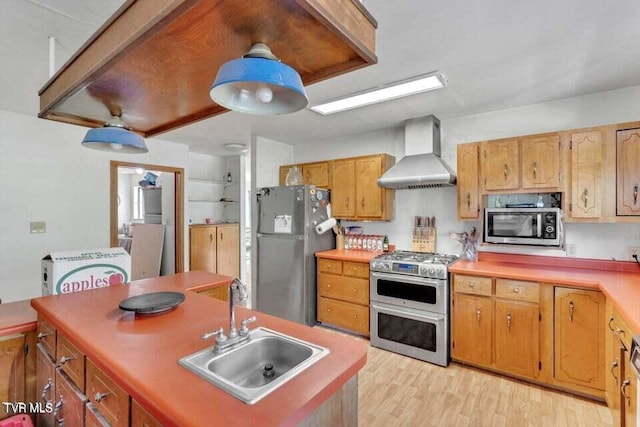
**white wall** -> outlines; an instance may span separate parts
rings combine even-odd
[[[516,108],[445,120],[441,121],[442,137],[442,157],[455,171],[456,165],[456,145],[461,143],[631,121],[640,120],[640,86]],[[398,249],[410,249],[412,222],[413,215],[425,215],[436,216],[438,229],[437,250],[446,253],[460,253],[461,245],[448,237],[450,231],[468,230],[473,226],[479,227],[479,222],[456,222],[456,188],[439,188],[441,189],[396,190],[396,216],[394,221],[361,223],[367,233],[388,234],[391,242],[397,245]],[[294,147],[294,162],[304,162],[385,152],[395,156],[398,161],[403,155],[403,130],[399,128],[365,134],[343,137]],[[640,246],[640,224],[566,224],[567,243],[576,244],[576,257],[627,260],[627,245]],[[485,250],[543,255],[564,256],[565,252],[557,250],[502,247],[480,248]]]
[[[131,174],[119,173],[118,176],[118,194],[119,198],[118,213],[118,226],[120,230],[124,223],[131,222],[132,203],[131,178]]]
[[[188,146],[154,139],[148,139],[149,153],[142,155],[120,155],[83,148],[79,143],[88,129],[0,110],[0,193],[2,197],[0,204],[0,298],[5,302],[30,298],[41,295],[40,258],[54,251],[109,247],[109,160],[133,161],[186,168],[188,160]],[[29,234],[29,221],[46,221],[46,234]],[[188,231],[185,225],[185,245],[188,249]],[[185,265],[189,265],[187,255],[185,252]]]

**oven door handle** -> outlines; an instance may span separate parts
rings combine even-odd
[[[398,274],[391,274],[374,271],[375,272],[371,272],[371,278],[376,278],[385,279],[396,282],[420,284],[421,285],[432,285],[436,287],[443,287],[446,283],[446,279],[432,279],[424,278],[416,276],[410,276]]]
[[[387,305],[383,306],[371,302],[371,307],[381,312],[383,312],[395,314],[401,317],[408,318],[424,319],[433,322],[441,322],[445,320],[445,316],[437,317],[428,316],[421,313],[417,314],[414,310],[410,311],[404,311],[391,308]]]

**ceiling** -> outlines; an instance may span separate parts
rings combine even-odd
[[[383,0],[365,0],[364,4],[378,21],[377,46],[378,64],[306,87],[311,104],[436,70],[443,70],[450,84],[444,89],[329,116],[322,116],[308,110],[281,116],[254,116],[230,112],[160,135],[161,139],[188,144],[193,151],[220,154],[225,143],[236,142],[249,144],[252,136],[259,136],[294,145],[397,126],[408,118],[434,114],[444,119],[626,87],[640,85],[640,8],[635,0],[619,0],[614,3],[597,0],[540,0],[535,2],[490,0],[471,2],[467,0],[405,0],[398,2]],[[53,35],[57,40],[56,63],[58,67],[120,6],[122,0],[0,0],[0,86],[0,109],[37,116],[38,106],[37,92],[48,77],[48,36]],[[211,70],[212,82],[217,70]]]

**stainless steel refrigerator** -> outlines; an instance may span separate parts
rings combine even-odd
[[[255,283],[257,310],[289,320],[308,325],[316,324],[316,306],[317,302],[316,281],[316,252],[335,248],[335,236],[332,230],[319,235],[314,227],[327,219],[328,190],[318,189],[311,185],[261,188],[257,195],[258,212],[257,237],[257,277]]]

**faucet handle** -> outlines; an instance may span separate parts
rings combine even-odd
[[[244,336],[248,335],[249,331],[247,325],[256,321],[256,316],[252,316],[250,317],[242,320],[241,322],[240,335]]]
[[[212,337],[216,337],[216,342],[222,342],[227,340],[227,338],[224,334],[223,329],[224,328],[220,327],[218,329],[212,332],[208,333],[206,333],[201,336],[202,340],[206,340]]]

